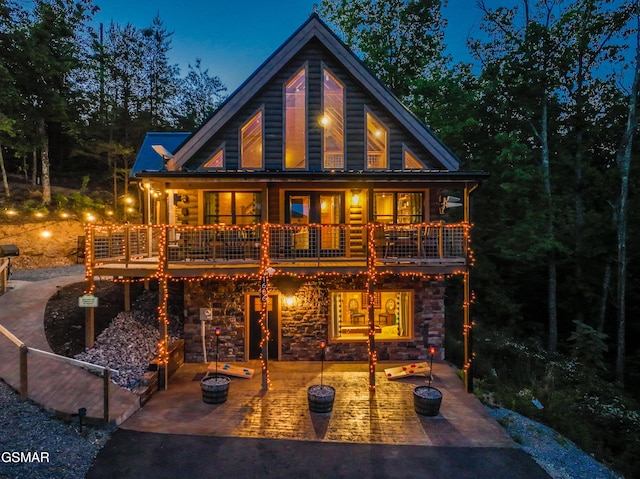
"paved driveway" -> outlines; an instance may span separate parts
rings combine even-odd
[[[182,435],[147,433],[119,429],[99,454],[93,466],[87,475],[86,479],[169,478],[220,478],[243,479],[270,478],[289,479],[316,478],[329,479],[348,478],[369,479],[373,478],[388,479],[428,478],[437,479],[549,479],[548,475],[520,448],[478,448],[440,447],[342,443]]]

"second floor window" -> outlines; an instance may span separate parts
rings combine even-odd
[[[421,223],[423,220],[423,194],[420,192],[376,192],[374,195],[374,221],[378,223],[391,224],[410,224]]]
[[[204,192],[204,224],[211,224],[240,225],[251,225],[260,223],[261,219],[261,195],[257,192]]]
[[[380,121],[369,112],[366,112],[366,143],[367,147],[366,154],[366,169],[388,169],[388,134],[387,130]]]
[[[285,116],[285,169],[301,169],[306,168],[306,87],[306,73],[304,68],[286,85],[285,92],[286,99]]]
[[[240,135],[241,139],[240,169],[263,169],[263,116],[262,111],[258,111],[241,129]]]
[[[329,71],[323,70],[323,114],[320,120],[320,123],[323,129],[323,167],[326,169],[344,169],[344,87]]]

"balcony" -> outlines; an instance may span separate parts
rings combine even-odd
[[[89,226],[87,231],[86,262],[95,275],[139,277],[153,276],[160,268],[172,277],[194,277],[206,275],[226,275],[255,274],[267,265],[283,272],[307,274],[339,272],[350,273],[365,273],[370,262],[380,272],[435,274],[446,274],[465,269],[469,262],[468,239],[469,224],[424,223],[412,225],[371,224],[365,225],[275,225],[267,224],[247,226],[186,226],[164,225]]]

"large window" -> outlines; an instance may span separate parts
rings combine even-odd
[[[323,112],[320,122],[323,129],[323,167],[326,169],[344,169],[344,87],[326,68],[323,72]]]
[[[366,115],[367,133],[366,169],[388,169],[388,134],[387,130],[378,119],[373,116],[369,111]]]
[[[263,116],[262,111],[258,111],[241,129],[241,148],[240,169],[263,169]]]
[[[420,223],[424,220],[423,211],[423,193],[419,192],[374,192],[374,221],[378,223],[393,224],[411,224]]]
[[[204,224],[245,225],[259,224],[261,220],[261,195],[257,192],[204,192]]]
[[[363,291],[336,291],[330,293],[330,339],[338,341],[367,341],[369,332],[367,308],[368,304],[368,294]],[[376,335],[376,340],[402,340],[411,339],[413,326],[413,293],[409,291],[379,291],[374,293],[374,323]]]
[[[306,168],[306,125],[307,121],[306,114],[306,72],[304,68],[286,85],[285,92],[286,101],[285,114],[285,169],[301,169]]]

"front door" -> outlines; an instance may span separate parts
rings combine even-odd
[[[262,305],[259,295],[250,295],[248,300],[249,302],[249,359],[259,359],[263,350],[260,345],[262,338],[262,330],[260,324],[260,317]],[[270,338],[268,346],[268,359],[279,360],[279,324],[278,295],[269,295],[267,305],[267,318],[268,328],[270,332]]]
[[[344,192],[287,192],[285,199],[287,207],[284,221],[289,224],[306,226],[295,230],[293,239],[296,256],[321,257],[328,257],[344,255],[345,249],[345,236],[344,231],[339,225],[344,224]]]

